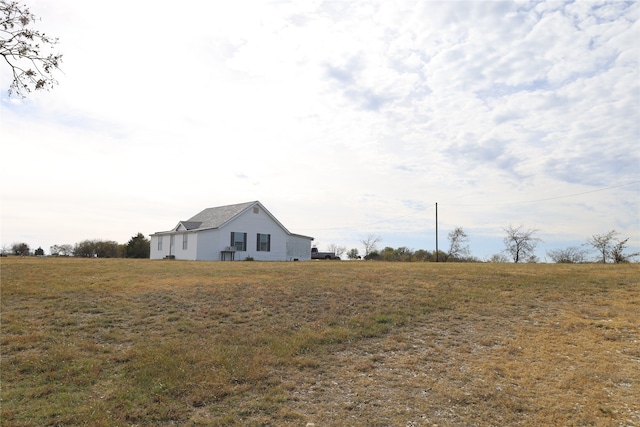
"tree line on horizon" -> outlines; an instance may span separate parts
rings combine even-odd
[[[382,240],[381,236],[369,235],[360,241],[365,249],[365,253],[362,257],[356,247],[347,251],[345,247],[332,244],[328,246],[328,250],[336,253],[339,257],[345,254],[349,260],[359,259],[385,261],[416,262],[484,262],[505,263],[509,262],[518,263],[524,262],[533,263],[540,261],[534,253],[538,243],[543,241],[535,235],[540,230],[533,228],[529,229],[522,226],[510,226],[503,228],[506,234],[503,240],[505,247],[501,253],[495,254],[485,261],[471,255],[468,243],[469,237],[462,227],[456,227],[447,236],[449,243],[447,250],[413,250],[404,246],[393,248],[388,246],[381,250],[377,250],[377,246]],[[640,252],[626,253],[629,238],[620,238],[620,233],[615,230],[602,234],[595,234],[587,239],[581,248],[575,246],[547,251],[546,255],[555,263],[580,263],[601,262],[624,263],[631,262],[634,257],[640,256]],[[595,250],[599,257],[590,259],[590,253]]]
[[[94,258],[150,258],[150,240],[145,237],[142,233],[138,233],[130,239],[127,244],[120,244],[116,241],[95,239],[91,240],[84,240],[74,245],[68,244],[57,244],[50,247],[50,256]],[[15,243],[8,247],[2,247],[2,256],[10,254],[17,256],[45,256],[44,250],[40,247],[32,252],[27,243]]]
[[[503,251],[484,261],[470,254],[469,237],[462,227],[457,227],[446,235],[449,243],[447,250],[414,250],[404,246],[393,248],[388,246],[378,251],[377,246],[382,240],[381,236],[369,235],[360,241],[366,250],[362,257],[356,247],[346,252],[346,247],[334,244],[328,245],[328,250],[334,252],[339,257],[345,256],[351,260],[359,259],[396,262],[468,262],[519,263],[523,262],[534,263],[539,261],[534,252],[541,239],[536,236],[538,229],[528,229],[523,226],[509,226],[503,229],[506,234],[503,240],[505,247]],[[600,262],[625,263],[640,255],[640,252],[626,253],[628,238],[622,239],[617,231],[612,230],[606,233],[592,235],[580,248],[575,246],[547,251],[547,255],[555,263],[579,263]],[[93,258],[150,258],[150,241],[140,232],[124,244],[109,240],[85,240],[73,245],[68,244],[54,245],[50,247],[50,256],[59,256]],[[39,246],[33,253],[27,243],[15,243],[9,247],[3,247],[0,252],[3,257],[9,254],[17,256],[45,256],[44,250]],[[595,260],[589,258],[590,251],[598,251],[598,256]]]

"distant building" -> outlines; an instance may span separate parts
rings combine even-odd
[[[186,221],[180,221],[172,230],[152,233],[150,259],[163,259],[168,258],[184,260],[245,260],[248,256],[258,261],[279,261],[310,260],[312,237],[290,233],[259,201],[209,208],[202,211]]]

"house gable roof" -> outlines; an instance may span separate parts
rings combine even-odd
[[[190,228],[185,225],[188,230],[193,229],[218,228],[231,220],[258,202],[254,201],[245,203],[209,208],[205,209],[188,220],[181,223],[184,224],[188,224],[195,227]]]
[[[200,228],[202,224],[202,222],[190,221],[180,221],[172,231],[182,231],[187,230],[187,231]]]
[[[290,233],[259,201],[253,201],[244,203],[215,207],[205,209],[189,219],[185,221],[181,221],[170,231],[173,232],[184,230],[191,231],[220,228],[246,211],[256,206],[260,209],[285,231],[289,235],[313,239],[312,237],[299,235]]]

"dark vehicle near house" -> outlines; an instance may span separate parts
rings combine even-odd
[[[315,248],[311,248],[311,259],[319,259],[334,260],[338,260],[341,259],[337,256],[336,256],[335,252],[322,252],[318,251],[318,249],[314,247]]]

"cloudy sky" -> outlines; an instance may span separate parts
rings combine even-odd
[[[250,1],[216,2],[189,0],[180,2],[115,0],[109,2],[24,0],[41,19],[36,26],[61,40],[56,50],[64,54],[58,86],[51,91],[34,93],[25,99],[7,95],[9,69],[1,64],[1,243],[27,242],[32,249],[96,238],[126,242],[132,235],[167,230],[208,207],[259,200],[292,232],[313,236],[321,249],[332,243],[363,250],[360,240],[371,234],[382,237],[381,246],[435,249],[435,202],[438,206],[439,248],[447,246],[447,233],[457,225],[466,229],[472,254],[483,259],[503,250],[504,227],[511,225],[540,229],[537,255],[544,261],[546,250],[583,244],[589,236],[615,229],[640,251],[640,31],[638,2],[345,1]]]

